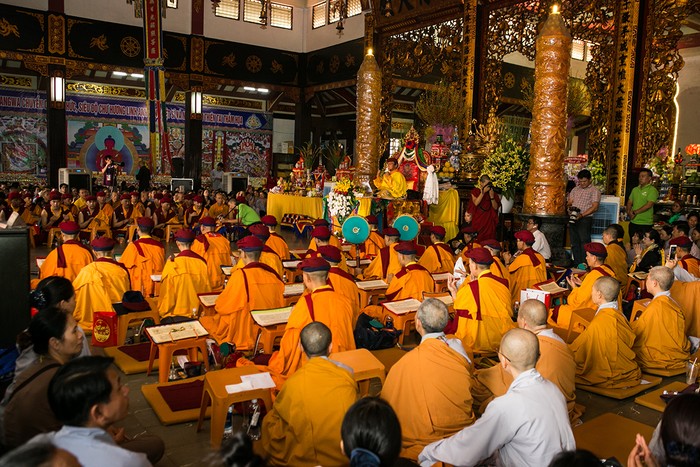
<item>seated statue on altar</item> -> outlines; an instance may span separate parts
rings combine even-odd
[[[346,155],[341,162],[336,170],[336,179],[340,180],[344,178],[347,178],[353,181],[354,177],[354,169],[352,166],[352,158],[348,155]]]
[[[422,192],[428,169],[432,162],[430,153],[425,153],[419,144],[419,137],[414,127],[411,127],[404,137],[404,147],[397,152],[394,156],[398,162],[399,170],[403,175],[406,181],[407,189]]]
[[[378,190],[377,197],[387,199],[405,198],[407,190],[407,182],[403,175],[398,169],[398,162],[396,158],[392,157],[387,160],[385,171],[378,171],[377,176],[373,182],[375,186]]]

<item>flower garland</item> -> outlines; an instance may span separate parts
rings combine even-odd
[[[351,180],[347,178],[344,178],[337,182],[332,191],[327,196],[325,200],[329,212],[331,216],[335,216],[341,224],[345,218],[352,214],[354,210],[359,203],[355,197],[353,184]]]

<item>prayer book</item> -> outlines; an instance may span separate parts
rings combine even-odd
[[[250,311],[255,322],[260,326],[268,326],[280,324],[286,324],[288,320],[293,307],[291,306],[286,307],[271,309]]]
[[[293,284],[285,284],[285,289],[283,295],[286,296],[294,296],[303,294],[305,287],[303,283],[295,283]]]
[[[275,388],[275,384],[271,377],[269,372],[259,373],[247,375],[240,375],[241,383],[226,385],[225,388],[228,394],[231,394],[254,390]]]
[[[409,298],[410,299],[398,300],[400,301],[387,302],[381,303],[385,308],[394,314],[399,315],[403,315],[408,313],[417,311],[418,307],[420,306],[421,302],[415,299]]]
[[[186,339],[202,337],[208,335],[208,332],[199,321],[187,321],[178,323],[154,326],[147,328],[147,332],[153,342],[159,344]]]
[[[386,288],[389,286],[384,280],[370,280],[368,281],[361,281],[356,283],[356,284],[360,290],[372,290]]]
[[[212,294],[214,293],[209,293],[211,294],[202,294],[198,295],[198,297],[203,306],[208,307],[213,307],[215,304],[220,294],[218,293]]]

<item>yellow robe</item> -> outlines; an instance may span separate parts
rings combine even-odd
[[[585,275],[580,285],[572,290],[567,298],[567,303],[558,307],[552,315],[558,327],[568,329],[572,314],[574,310],[587,309],[596,309],[597,307],[593,302],[591,296],[593,286],[596,280],[602,277],[615,277],[615,272],[607,265],[606,264],[594,268]]]
[[[491,265],[490,270],[496,277],[500,277],[504,279],[508,282],[510,289],[510,273],[508,269],[502,262],[499,257],[493,256],[494,261]]]
[[[684,269],[694,276],[696,277],[700,277],[700,261],[696,258],[689,254],[686,255],[678,261],[678,266]]]
[[[627,289],[629,282],[627,258],[627,253],[624,247],[619,243],[612,242],[606,246],[607,256],[605,263],[607,265],[611,268],[614,273],[614,277],[621,283],[621,292],[622,296],[626,296]]]
[[[345,369],[322,357],[315,357],[308,360],[295,374],[290,377],[276,398],[272,409],[263,419],[261,444],[268,455],[268,464],[272,466],[286,466],[313,467],[318,465],[331,466],[346,465],[348,461],[340,447],[340,429],[345,413],[358,397],[357,386],[351,374]]]
[[[281,260],[290,260],[290,255],[289,248],[286,242],[282,237],[275,233],[271,232],[269,237],[265,243],[271,249],[279,256]]]
[[[100,213],[104,216],[102,217],[109,219],[108,224],[111,225],[111,222],[113,217],[114,209],[110,204],[105,203],[100,209]]]
[[[284,268],[281,261],[280,257],[275,253],[271,250],[269,251],[263,250],[260,255],[259,262],[264,264],[268,266],[274,270],[280,277],[284,277]],[[240,269],[244,266],[242,261],[237,261],[235,265],[231,271]]]
[[[398,361],[390,370],[380,396],[394,408],[400,422],[402,434],[402,447],[401,456],[415,460],[426,445],[452,435],[469,425],[473,424],[475,419],[472,409],[472,398],[470,392],[472,381],[468,362],[464,357],[453,350],[442,340],[431,338],[422,342]]]
[[[390,265],[392,262],[398,265],[398,261],[397,254],[394,248],[395,244],[392,244],[381,249],[379,253],[364,270],[361,277],[366,280],[372,278],[378,278],[386,280],[390,269]],[[394,274],[399,271],[400,267],[392,274]]]
[[[533,285],[540,282],[546,281],[547,275],[545,260],[541,255],[528,247],[525,251],[518,255],[508,267],[508,269],[511,275],[510,280],[510,289],[512,302],[520,301],[520,291],[529,288]],[[531,254],[539,260],[539,264],[536,267],[527,252]]]
[[[200,305],[198,294],[210,292],[212,290],[206,263],[204,259],[189,250],[184,250],[172,260],[167,261],[163,269],[159,300],[159,313],[161,317],[177,316],[192,317],[193,310],[198,310]]]
[[[94,262],[89,264],[84,267],[73,282],[76,295],[76,307],[73,314],[76,320],[83,330],[88,331],[92,329],[93,319],[93,313],[97,311],[113,311],[112,304],[121,302],[123,294],[130,289],[129,274],[123,266],[112,259],[99,258]]]
[[[685,334],[685,320],[683,312],[675,301],[669,297],[662,295],[654,298],[637,320],[632,323],[632,328],[636,336],[633,348],[642,371],[649,369],[661,369],[674,370],[684,368],[689,357],[690,343]]]
[[[259,328],[255,323],[249,311],[284,307],[284,284],[278,275],[267,266],[257,262],[253,262],[240,269],[233,271],[226,287],[217,300],[215,306],[216,314],[212,316],[204,316],[200,318],[201,322],[218,343],[235,343],[238,350],[249,350],[253,349]]]
[[[225,216],[229,211],[227,204],[220,204],[216,203],[211,205],[208,209],[208,213],[210,217],[216,219],[220,216]]]
[[[128,244],[120,258],[120,262],[124,264],[129,271],[131,282],[131,290],[141,291],[146,297],[155,292],[155,288],[151,275],[159,275],[162,273],[165,261],[165,249],[161,242],[156,241],[152,237],[144,235],[137,240]]]
[[[439,242],[426,248],[424,254],[420,257],[419,264],[426,268],[431,274],[443,273],[447,272],[451,273],[454,271],[455,259],[448,246],[443,242]]]
[[[329,245],[334,246],[342,251],[342,246],[341,242],[335,235],[331,235],[329,239]],[[312,237],[308,249],[309,250],[317,251],[318,247],[315,238]]]
[[[635,360],[635,354],[632,349],[635,335],[623,314],[614,308],[605,308],[598,311],[591,323],[582,334],[578,336],[570,346],[577,366],[576,384],[591,385],[606,388],[624,388],[638,385],[641,378],[641,372]]]
[[[358,250],[357,246],[353,245],[350,251],[350,258],[353,259],[357,258],[358,254],[361,259],[366,258],[373,258],[379,255],[380,250],[386,246],[384,239],[378,232],[373,230],[365,241]]]
[[[192,245],[191,250],[205,259],[211,284],[214,291],[222,290],[224,286],[225,276],[220,266],[232,266],[230,242],[226,237],[216,233],[208,232],[197,237]]]
[[[691,336],[700,337],[700,299],[700,282],[684,282],[675,280],[671,288],[671,296],[677,302],[684,314],[685,320],[685,334]]]
[[[390,283],[385,295],[388,301],[396,301],[411,298],[422,301],[424,292],[434,292],[434,281],[430,273],[416,262],[410,263],[398,273]],[[380,319],[383,315],[383,307],[380,305],[369,305],[364,308],[363,312],[371,316]]]
[[[407,185],[405,177],[398,170],[394,170],[389,173],[385,173],[375,178],[373,182],[376,188],[381,192],[385,192],[384,195],[388,195],[393,198],[400,198],[405,196],[407,191]]]
[[[463,343],[465,349],[482,352],[492,352],[498,349],[503,334],[516,326],[512,319],[512,308],[509,291],[504,279],[495,277],[490,271],[483,271],[476,280],[465,284],[458,290],[454,305],[455,317],[448,327],[445,333],[454,333]]]
[[[353,320],[352,324],[353,330],[360,312],[359,291],[353,276],[336,267],[332,267],[329,272],[328,279],[331,285],[335,291],[343,295],[347,299],[351,306],[353,311]]]
[[[94,259],[91,250],[84,246],[77,240],[69,240],[50,252],[41,267],[39,277],[40,281],[49,276],[60,276],[72,281],[76,278],[83,267],[91,263]],[[61,251],[65,258],[65,267],[59,267],[60,260],[59,258]]]

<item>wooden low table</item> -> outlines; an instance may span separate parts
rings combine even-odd
[[[385,367],[368,349],[357,349],[348,351],[330,354],[329,358],[342,363],[352,368],[354,372],[353,377],[360,387],[360,392],[361,398],[369,394],[369,380],[373,378],[379,378],[382,385],[384,385],[386,372]]]
[[[363,289],[358,287],[359,291],[360,301],[360,307],[363,308],[369,304],[370,304],[370,300],[373,300],[375,305],[376,305],[379,298],[385,294],[388,287],[388,286],[374,287],[370,289]],[[359,281],[358,284],[362,284]]]
[[[591,451],[599,458],[609,458],[614,457],[619,461],[624,464],[635,442],[636,433],[642,434],[646,440],[650,440],[654,429],[655,428],[610,412],[602,415],[573,428],[573,432],[577,449],[583,449]]]
[[[150,375],[155,359],[156,349],[158,350],[159,356],[158,361],[159,383],[163,383],[168,382],[169,373],[173,355],[175,351],[183,349],[188,350],[188,356],[191,361],[196,361],[197,357],[197,351],[201,352],[202,356],[202,360],[207,371],[209,371],[209,362],[206,341],[209,336],[202,336],[200,337],[184,339],[156,344],[151,342],[150,354],[147,375]]]

